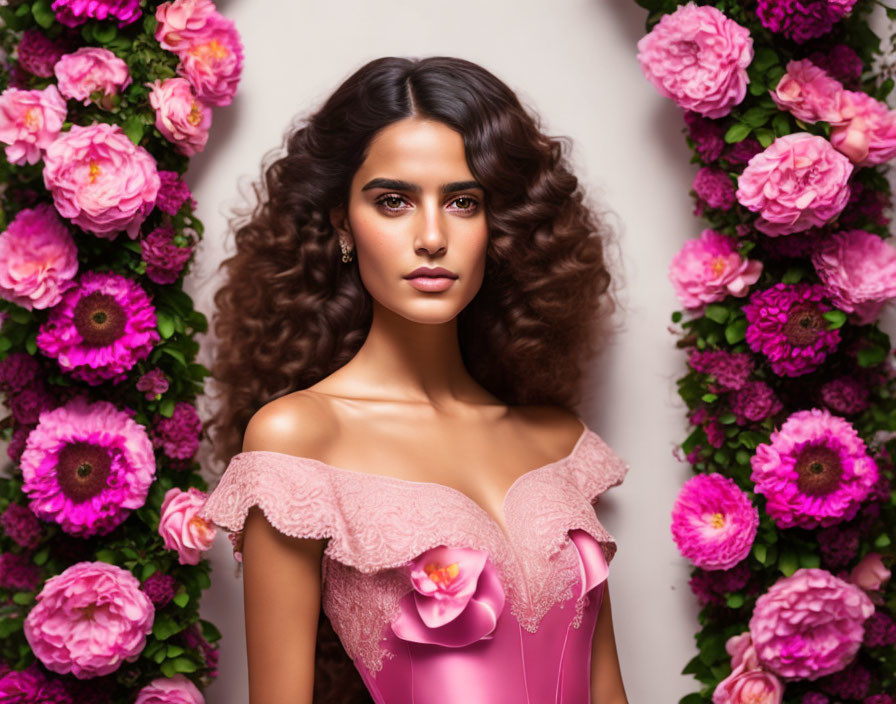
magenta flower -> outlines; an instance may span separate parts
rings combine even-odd
[[[179,176],[177,172],[162,170],[158,172],[161,184],[155,205],[158,209],[170,215],[175,215],[186,201],[191,201],[191,207],[195,208],[195,201],[193,201],[189,187]]]
[[[849,13],[856,0],[759,0],[756,12],[762,25],[771,31],[785,36],[800,44],[828,33],[836,23]]]
[[[51,7],[54,11],[59,22],[70,27],[76,27],[91,19],[102,20],[118,20],[118,26],[123,27],[137,20],[141,13],[139,0],[53,0]]]
[[[691,348],[688,358],[688,364],[696,371],[707,374],[712,378],[708,386],[713,393],[739,390],[746,384],[755,366],[753,358],[749,353],[734,353],[723,350],[699,350]]]
[[[696,211],[696,215],[702,215],[706,207],[725,210],[729,210],[733,207],[735,200],[735,189],[727,172],[721,169],[705,166],[700,168],[696,174],[692,185],[698,200]]]
[[[35,662],[21,671],[11,670],[0,676],[0,702],[7,704],[75,704],[63,683],[56,679],[49,679]]]
[[[708,118],[718,118],[726,115],[744,99],[749,78],[746,70],[753,58],[753,42],[748,29],[742,26],[711,5],[701,6],[688,2],[662,17],[649,33],[638,41],[638,61],[645,76],[663,96],[673,100],[684,109],[692,110]]]
[[[48,37],[38,29],[30,28],[23,31],[21,39],[16,49],[18,64],[26,71],[36,76],[48,78],[53,76],[53,66],[68,49],[68,41],[63,39],[53,40]]]
[[[170,418],[158,416],[154,417],[154,426],[151,433],[151,437],[154,448],[162,448],[165,455],[173,459],[188,459],[194,456],[199,446],[199,440],[202,427],[201,421],[194,405],[188,402],[180,401],[175,404],[173,412]]]
[[[414,588],[400,600],[400,611],[391,624],[392,631],[402,640],[451,647],[462,647],[482,639],[488,639],[494,630],[505,603],[505,595],[499,579],[485,551],[468,548],[455,548],[439,546],[426,551],[409,564],[410,582]]]
[[[672,285],[683,305],[690,310],[698,310],[708,303],[722,300],[729,295],[742,297],[746,295],[750,286],[756,282],[761,274],[763,264],[759,261],[746,259],[737,252],[735,239],[708,228],[702,231],[699,239],[688,240],[670,262],[669,275]]]
[[[41,325],[36,339],[38,347],[46,356],[56,358],[60,367],[74,377],[94,386],[111,379],[116,385],[126,379],[128,371],[139,361],[148,357],[154,346],[160,340],[154,307],[147,293],[135,282],[116,273],[88,271],[80,275],[77,285],[66,291],[60,303],[52,309],[46,322]]]
[[[797,376],[814,371],[837,346],[840,340],[840,329],[828,329],[828,322],[822,315],[833,308],[822,301],[827,292],[821,285],[804,283],[796,284],[777,283],[768,289],[753,292],[743,308],[748,324],[745,336],[749,347],[755,352],[761,352],[767,357],[773,371],[780,376]]]
[[[140,225],[154,204],[160,185],[155,159],[142,147],[134,145],[118,125],[95,123],[85,127],[73,125],[70,131],[61,135],[47,147],[43,176],[45,185],[51,192],[57,209],[61,215],[84,229],[107,239],[113,239],[124,229],[132,240],[137,237]]]
[[[42,90],[24,90],[16,88],[7,88],[0,96],[0,142],[6,144],[5,152],[8,162],[18,165],[37,163],[41,158],[43,151],[57,139],[66,117],[66,104],[55,85],[51,85]]]
[[[858,324],[868,324],[878,317],[885,303],[896,297],[896,250],[886,241],[874,234],[863,230],[846,230],[835,233],[826,239],[811,253],[812,263],[833,304],[844,311],[854,313]]]
[[[866,385],[851,376],[842,376],[825,383],[821,386],[820,395],[822,402],[833,412],[840,415],[851,415],[865,410],[868,406],[869,391]]]
[[[30,509],[25,506],[10,502],[0,517],[0,527],[7,536],[22,547],[29,549],[35,549],[40,542],[41,532],[41,526],[39,521]]]
[[[51,204],[41,204],[33,208],[20,211],[0,236],[0,296],[28,310],[50,308],[59,303],[64,292],[71,288],[78,269],[77,247],[66,226]]]
[[[695,475],[682,486],[672,510],[671,532],[681,554],[699,567],[709,570],[727,570],[744,559],[750,552],[756,533],[759,520],[758,511],[749,498],[733,480],[717,473]]]
[[[771,387],[763,381],[755,380],[746,383],[742,388],[731,394],[729,398],[730,406],[738,425],[744,425],[750,422],[760,422],[766,418],[776,414],[782,410],[783,406]]]
[[[780,79],[775,89],[770,90],[771,97],[780,109],[788,111],[801,121],[811,123],[822,121],[833,123],[845,121],[841,113],[840,98],[843,88],[841,83],[828,75],[826,71],[816,65],[808,59],[788,61],[787,71]]]
[[[92,94],[99,91],[101,96],[97,104],[107,110],[112,107],[112,96],[117,95],[132,82],[127,64],[108,49],[97,47],[82,47],[74,52],[63,56],[54,67],[60,93],[66,97],[80,101],[85,105],[90,104]]]
[[[792,413],[780,429],[771,433],[770,444],[760,443],[751,459],[751,480],[756,483],[755,491],[766,496],[766,511],[781,528],[830,526],[853,518],[877,481],[879,475],[877,465],[867,453],[865,444],[850,423],[824,409],[813,408]]]
[[[165,138],[172,142],[177,150],[187,156],[192,156],[205,148],[212,119],[212,110],[194,97],[190,82],[183,78],[176,77],[163,80],[157,80],[146,85],[150,88],[149,101],[156,114],[155,126]]]
[[[140,590],[138,580],[130,572],[115,565],[99,562],[78,562],[47,581],[36,598],[37,602],[25,619],[24,632],[28,642],[38,659],[51,671],[84,679],[105,675],[117,670],[123,662],[134,662],[146,644],[146,635],[151,632],[155,611],[148,597]]]
[[[161,677],[153,680],[138,692],[135,704],[205,704],[205,700],[197,687],[188,678],[181,674],[177,674],[169,678]]]
[[[759,214],[754,226],[769,236],[784,235],[805,230],[813,226],[823,226],[838,215],[847,204],[850,192],[849,179],[855,169],[849,159],[838,151],[823,137],[802,132],[780,136],[766,149],[752,158],[739,176],[736,197],[743,206]]]
[[[163,225],[149,232],[140,242],[141,253],[146,264],[146,276],[155,283],[164,284],[170,284],[176,281],[181,274],[186,263],[192,255],[194,247],[190,246],[179,247],[175,242],[175,234],[173,228],[169,225]]]
[[[201,553],[210,549],[218,531],[214,524],[197,515],[208,496],[194,487],[190,487],[186,492],[175,487],[167,491],[160,509],[161,514],[158,530],[166,549],[178,552],[178,562],[183,565],[197,565],[201,558]]]
[[[758,598],[749,625],[752,640],[760,664],[786,679],[816,679],[842,669],[853,660],[862,643],[864,621],[874,613],[874,606],[870,599],[861,589],[838,578],[821,568],[801,568],[789,577],[780,579]]]
[[[842,124],[833,125],[831,131],[831,144],[858,166],[868,166],[885,163],[896,157],[896,109],[890,109],[887,104],[862,91],[842,91],[840,98],[840,109]]]
[[[21,460],[23,483],[22,490],[30,499],[30,508],[40,519],[57,522],[66,533],[78,536],[102,535],[111,531],[127,518],[131,511],[143,506],[157,468],[151,444],[142,425],[135,422],[127,412],[117,410],[110,402],[100,401],[90,404],[79,395],[63,406],[41,414],[40,421],[28,436]]]

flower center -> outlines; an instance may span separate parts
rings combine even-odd
[[[31,107],[26,110],[23,116],[23,122],[28,131],[33,132],[39,129],[41,125],[41,118],[40,111],[36,108]]]
[[[448,585],[459,575],[459,567],[457,562],[444,566],[439,563],[432,562],[425,565],[424,570],[430,579],[437,584]]]
[[[719,255],[713,259],[710,265],[710,269],[713,275],[718,276],[722,274],[726,270],[727,260],[725,256]]]
[[[107,347],[124,335],[126,317],[120,304],[110,295],[99,292],[94,292],[79,300],[75,307],[73,316],[76,329],[81,336],[84,345],[91,347]]]
[[[725,521],[724,516],[721,512],[717,512],[710,515],[709,520],[709,524],[715,529],[720,529],[725,526]]]
[[[189,50],[194,56],[206,62],[223,59],[230,55],[227,48],[216,39],[213,39],[206,43],[197,45]]]
[[[803,303],[795,306],[790,310],[787,321],[782,328],[788,343],[794,346],[801,347],[811,345],[825,327],[825,319],[817,307],[810,303]]]
[[[68,498],[77,503],[85,501],[98,494],[106,488],[111,462],[108,452],[103,448],[86,442],[78,441],[64,445],[57,457],[57,480],[62,491]]]
[[[698,43],[692,40],[683,40],[675,43],[677,49],[679,50],[680,54],[686,54],[695,55],[699,53],[700,47]]]
[[[98,164],[94,161],[89,161],[89,183],[93,184],[96,180],[98,176],[102,173],[100,168]]]
[[[190,124],[194,126],[199,125],[202,119],[202,113],[201,108],[198,102],[194,100],[189,114],[187,119]]]
[[[210,528],[209,523],[197,515],[195,515],[189,520],[188,524],[191,528],[202,534],[207,539],[210,535]]]
[[[835,490],[839,485],[843,472],[842,464],[838,455],[835,451],[824,445],[810,445],[801,450],[794,466],[798,474],[797,487],[802,493],[813,496],[820,496],[828,494]]]
[[[82,613],[86,618],[88,620],[93,620],[94,612],[96,608],[96,604],[90,603],[82,609]]]

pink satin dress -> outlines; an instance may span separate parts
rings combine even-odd
[[[592,640],[616,542],[598,520],[595,509],[599,494],[622,482],[629,467],[585,423],[574,449],[564,458],[526,472],[514,482],[503,499],[502,511],[507,533],[487,511],[462,492],[451,487],[338,468],[317,460],[269,451],[252,451],[236,454],[199,514],[230,533],[240,559],[241,532],[249,507],[258,504],[273,527],[292,537],[328,538],[322,561],[322,607],[376,704],[590,704]]]

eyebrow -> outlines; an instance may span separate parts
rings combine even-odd
[[[383,178],[375,178],[370,181],[360,189],[364,191],[376,188],[381,188],[418,193],[423,190],[420,185],[400,180]],[[443,184],[439,189],[441,194],[446,194],[464,190],[475,189],[484,190],[480,184],[474,180],[467,180]]]

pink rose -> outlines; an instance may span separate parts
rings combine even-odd
[[[51,204],[44,203],[33,208],[20,211],[0,236],[0,296],[28,310],[49,308],[54,306],[62,299],[63,293],[73,286],[73,280],[78,270],[77,248],[71,235]]]
[[[728,294],[741,298],[747,294],[750,286],[755,284],[761,274],[763,266],[760,261],[746,259],[737,252],[735,239],[708,228],[702,231],[699,239],[688,240],[672,260],[669,267],[669,277],[678,296],[686,308],[699,309],[708,303],[724,299]]]
[[[59,90],[65,97],[81,101],[84,105],[88,105],[94,92],[100,91],[102,95],[97,104],[108,111],[113,105],[111,98],[132,82],[127,65],[124,61],[107,49],[96,47],[82,47],[73,53],[62,56],[53,68],[58,82]]]
[[[753,59],[753,42],[748,29],[742,26],[711,5],[699,6],[691,1],[671,13],[665,14],[649,33],[638,41],[638,59],[643,73],[662,95],[673,100],[684,109],[692,110],[710,118],[723,117],[744,99],[748,82],[747,68]]]
[[[806,230],[814,226],[822,227],[839,214],[846,206],[850,193],[849,180],[854,168],[850,161],[832,147],[830,142],[823,137],[802,132],[780,136],[766,149],[752,157],[738,179],[737,199],[745,207],[760,214],[754,226],[769,236],[777,236]]]
[[[156,16],[157,24],[154,36],[164,49],[177,53],[188,47],[202,31],[212,17],[218,14],[214,4],[209,0],[176,0],[160,4],[156,10]]]
[[[773,673],[760,669],[748,670],[736,671],[718,684],[713,694],[713,704],[781,704],[783,697],[784,685]]]
[[[10,87],[0,95],[0,142],[8,145],[5,149],[7,160],[15,165],[33,164],[40,160],[42,153],[58,136],[66,116],[66,105],[55,85],[51,85],[42,90],[24,90]]]
[[[881,589],[882,585],[890,579],[891,573],[883,564],[880,554],[876,553],[868,553],[852,570],[850,574],[850,581],[857,586],[867,591],[875,591]]]
[[[101,562],[79,562],[46,581],[24,623],[24,634],[35,655],[49,670],[61,674],[71,673],[80,680],[109,674],[119,668],[124,661],[133,662],[138,658],[146,643],[146,636],[152,631],[155,609],[149,598],[140,588],[140,583],[134,575],[118,566]]]
[[[146,85],[151,88],[148,101],[156,112],[155,125],[164,136],[175,145],[181,153],[190,156],[203,150],[206,144],[212,117],[212,110],[194,97],[190,83],[185,78],[171,78],[164,81],[158,80]]]
[[[241,73],[243,60],[243,49],[239,35],[232,20],[217,14],[210,18],[201,33],[178,53],[180,60],[177,72],[191,83],[199,99],[208,104],[222,106],[230,104],[237,88]]]
[[[885,163],[896,156],[896,109],[889,109],[886,104],[861,91],[847,91],[841,92],[840,111],[842,123],[831,127],[831,142],[835,148],[847,156],[856,165],[867,166]]]
[[[801,121],[809,123],[824,121],[834,124],[845,120],[841,115],[840,95],[843,91],[843,85],[808,59],[790,61],[787,65],[787,72],[780,79],[775,89],[770,91],[771,97],[779,108],[788,111]]]
[[[192,486],[186,492],[176,488],[169,489],[166,493],[161,508],[161,515],[158,531],[167,549],[177,551],[179,564],[198,565],[202,553],[212,547],[217,531],[216,526],[196,514],[205,502],[208,495]]]
[[[468,548],[454,548],[438,546],[423,553],[409,564],[410,579],[413,589],[400,600],[400,613],[391,623],[393,633],[403,640],[454,647],[461,647],[482,639],[490,639],[505,604],[505,593],[485,551]]]
[[[70,131],[59,136],[47,149],[43,176],[46,187],[51,191],[56,207],[60,214],[85,230],[113,240],[119,231],[125,230],[132,240],[136,238],[141,224],[153,206],[160,186],[155,159],[142,147],[134,145],[118,125],[95,123],[86,127],[74,125]]]
[[[135,704],[204,704],[205,701],[201,693],[194,683],[182,674],[177,674],[169,678],[161,677],[153,680],[138,692]]]

